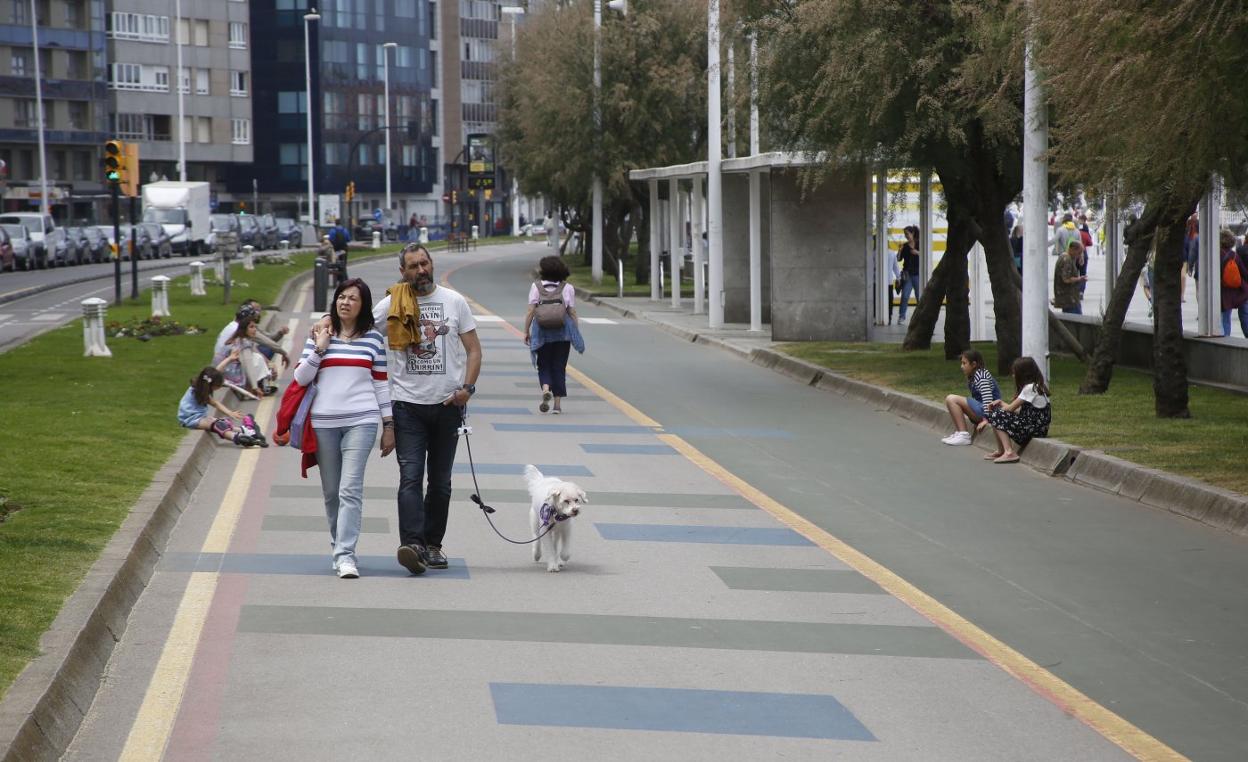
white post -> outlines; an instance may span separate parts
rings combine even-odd
[[[201,261],[194,261],[189,263],[190,273],[190,283],[191,295],[196,296],[206,296],[203,274],[204,263]]]
[[[683,215],[681,211],[679,180],[673,177],[669,182],[669,271],[671,283],[671,303],[673,308],[681,308],[681,267],[683,259],[682,251],[683,245]]]
[[[107,346],[104,331],[104,318],[107,308],[107,301],[93,296],[80,302],[83,312],[84,357],[112,357],[111,352]]]
[[[758,73],[757,50],[757,36],[755,32],[750,32],[750,114],[749,118],[750,138],[750,155],[757,155],[760,151],[758,100]]]
[[[151,295],[152,309],[151,313],[153,317],[167,317],[171,315],[168,297],[168,285],[170,281],[170,277],[163,275],[158,275],[151,278],[152,284]]]
[[[921,174],[920,185],[920,215],[919,219],[920,235],[918,243],[920,250],[920,280],[919,289],[920,295],[926,287],[931,270],[935,262],[932,245],[934,238],[932,228],[932,192],[931,171],[924,170]]]
[[[724,320],[722,193],[721,161],[722,157],[721,124],[720,63],[719,51],[720,37],[719,28],[720,0],[708,0],[708,118],[708,162],[707,166],[708,182],[707,197],[708,209],[709,283],[708,306],[710,328],[722,327]]]
[[[184,97],[182,86],[183,58],[183,49],[180,31],[181,13],[181,0],[177,0],[175,4],[175,13],[176,17],[175,26],[177,72],[176,76],[177,86],[178,132],[178,163],[179,181],[187,182]],[[137,168],[131,168],[131,172],[138,172]]]
[[[727,158],[736,158],[736,111],[735,88],[735,37],[730,37],[726,46],[726,57],[727,71],[726,76],[727,120],[726,148]]]
[[[888,171],[882,166],[878,166],[876,174],[873,223],[875,231],[875,276],[873,280],[873,289],[875,305],[875,325],[884,325],[887,319],[889,305],[892,295],[889,286],[890,268],[888,258],[890,254],[886,220]]]
[[[254,259],[254,247],[251,245],[246,245],[242,247],[243,249],[243,265],[245,270],[255,270]]]
[[[1029,32],[1025,53],[1025,102],[1023,190],[1024,249],[1022,287],[1022,354],[1033,358],[1041,368],[1046,378],[1050,378],[1049,367],[1049,279],[1047,245],[1048,171],[1047,165],[1048,135],[1047,108],[1033,59],[1034,41]],[[1027,10],[1034,12],[1029,1]]]
[[[704,251],[702,234],[704,230],[704,214],[702,180],[701,176],[693,176],[692,181],[690,212],[690,241],[692,257],[694,286],[692,314],[702,314],[705,308],[706,284],[704,278]]]
[[[374,249],[379,249],[381,246],[381,235],[379,231],[373,231],[372,235],[371,248]],[[473,226],[473,239],[477,239],[477,226]]]
[[[602,238],[603,224],[602,217],[603,191],[601,177],[595,172],[592,183],[592,220],[591,277],[593,285],[599,285],[602,280]],[[593,50],[593,112],[596,142],[600,137],[601,127],[600,97],[601,85],[600,56],[600,43],[602,16],[602,0],[593,0],[593,19],[594,27]]]
[[[389,51],[398,47],[396,42],[387,42],[382,44],[384,91],[384,115],[385,149],[386,153],[385,164],[385,203],[387,215],[389,215],[392,209],[391,178],[391,138],[389,68]]]
[[[429,235],[427,226],[422,226],[419,230],[418,242],[426,246],[429,242]]]
[[[749,173],[749,276],[750,310],[750,332],[762,332],[761,255],[761,171],[756,170]]]
[[[41,201],[40,206],[41,214],[49,216],[50,212],[47,177],[47,170],[45,136],[46,126],[44,116],[44,105],[42,93],[42,73],[39,49],[38,24],[37,10],[35,0],[30,0],[30,7],[35,80],[37,135],[39,153]]]
[[[1221,317],[1221,278],[1219,237],[1221,225],[1220,212],[1223,193],[1222,179],[1215,175],[1211,180],[1209,188],[1202,197],[1198,208],[1199,244],[1197,271],[1200,277],[1197,281],[1198,315],[1198,333],[1202,336],[1222,336]]]
[[[314,228],[317,223],[314,190],[314,178],[313,127],[312,114],[314,106],[312,93],[310,37],[310,23],[320,20],[320,16],[313,7],[309,12],[304,15],[305,59],[305,101],[307,144],[307,169],[308,221]]]
[[[983,248],[980,243],[975,243],[970,252],[970,264],[971,268],[970,283],[971,331],[971,341],[982,341],[986,339],[985,308],[985,298],[987,290],[983,284],[983,273],[985,268],[981,263],[984,258]]]
[[[660,263],[659,255],[661,246],[659,185],[657,179],[649,179],[648,184],[649,202],[649,231],[650,253],[651,289],[651,301],[657,301],[662,299]]]
[[[617,290],[619,299],[624,297],[624,262],[622,258],[618,258],[617,261]]]

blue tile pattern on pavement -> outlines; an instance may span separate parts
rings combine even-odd
[[[794,438],[791,432],[778,429],[756,428],[734,428],[698,427],[664,427],[663,432],[685,437],[723,437],[728,436],[746,438],[777,439],[790,440]]]
[[[673,455],[677,452],[668,445],[658,444],[582,444],[580,448],[587,453],[598,454],[641,455]]]
[[[595,474],[586,467],[577,465],[537,464],[537,468],[546,476],[578,476],[591,477]],[[475,470],[478,475],[486,474],[491,475],[522,475],[526,464],[488,463],[476,463]],[[453,474],[466,474],[470,473],[469,463],[465,462],[461,463],[457,462],[453,467]]]
[[[491,683],[490,688],[499,724],[706,733],[876,742],[872,733],[834,697],[825,695],[607,686],[506,683]]]
[[[321,554],[262,554],[173,552],[166,554],[159,565],[162,571],[183,572],[206,572],[316,576],[333,577],[329,553]],[[398,565],[393,555],[377,556],[357,556],[357,563],[362,577],[408,577],[411,573]],[[449,569],[429,571],[424,577],[430,579],[438,578],[464,580],[470,579],[469,569],[464,559],[448,558]]]
[[[493,423],[495,431],[504,432],[554,433],[632,434],[649,434],[656,433],[657,429],[651,427],[635,425],[559,424],[524,423]]]
[[[743,545],[798,546],[812,546],[812,541],[787,528],[765,528],[722,526],[629,524],[625,523],[594,523],[598,531],[605,540]]]
[[[468,408],[469,414],[519,415],[533,415],[533,411],[528,408],[516,406],[512,407],[504,406],[493,406],[473,405]]]

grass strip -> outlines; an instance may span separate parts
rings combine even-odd
[[[1049,435],[1085,449],[1097,449],[1130,462],[1197,479],[1227,489],[1244,492],[1244,448],[1232,445],[1243,442],[1248,425],[1248,397],[1228,391],[1197,386],[1189,387],[1191,419],[1161,419],[1155,416],[1151,374],[1118,366],[1109,392],[1103,395],[1079,395],[1077,389],[1085,374],[1085,366],[1073,358],[1052,357],[1050,386],[1053,394],[1054,416]],[[852,378],[909,393],[942,404],[946,394],[966,394],[966,384],[956,361],[944,360],[943,345],[937,344],[927,351],[902,351],[899,344],[822,342],[782,344],[778,350]],[[994,343],[976,343],[990,369],[996,367],[996,348]],[[997,378],[1005,398],[1012,399],[1016,390],[1011,378]]]
[[[0,580],[0,697],[37,652],[40,638],[162,465],[169,459],[186,433],[175,419],[176,407],[192,376],[212,359],[214,339],[244,298],[254,298],[271,305],[287,280],[311,268],[313,253],[293,254],[291,265],[257,264],[254,271],[245,271],[237,261],[232,268],[231,305],[223,305],[223,288],[205,269],[207,296],[190,296],[189,275],[175,278],[168,289],[172,320],[204,329],[199,335],[160,336],[147,340],[108,337],[112,358],[84,358],[81,319],[0,354],[0,375],[7,393],[0,397],[0,502],[0,567],[9,570]],[[150,316],[150,295],[144,292],[139,299],[108,307],[107,323],[141,321]],[[392,255],[400,246],[388,245],[377,251],[354,249],[350,263],[375,255]]]

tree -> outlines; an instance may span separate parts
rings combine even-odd
[[[1102,339],[1081,390],[1096,394],[1108,388],[1123,315],[1150,246],[1155,247],[1154,312],[1154,386],[1156,414],[1161,417],[1190,417],[1181,320],[1179,271],[1184,224],[1215,173],[1244,188],[1248,163],[1248,109],[1242,90],[1248,55],[1242,43],[1248,30],[1248,11],[1241,0],[1172,0],[1166,4],[1142,0],[1034,0],[1039,63],[1054,112],[1052,166],[1104,188],[1119,188],[1118,201],[1142,200],[1146,210],[1128,232],[1128,255],[1123,276],[1111,298]]]
[[[952,358],[969,344],[966,256],[976,240],[984,247],[994,301],[1000,370],[1005,371],[1021,351],[1021,302],[1003,212],[1022,189],[1022,57],[1012,54],[1018,46],[1018,8],[1012,0],[807,0],[803,2],[755,0],[750,8],[766,39],[764,98],[772,138],[793,150],[822,151],[835,159],[936,171],[944,188],[949,229],[946,251],[921,298],[903,346],[910,349],[928,348],[942,301],[947,302],[945,352]]]
[[[605,17],[601,43],[601,137],[595,133],[593,104],[593,29],[590,3],[557,7],[544,4],[518,32],[516,60],[499,69],[499,153],[514,169],[525,194],[543,194],[567,210],[580,210],[567,218],[568,227],[588,232],[589,191],[596,172],[604,181],[604,267],[614,273],[616,258],[625,254],[636,230],[648,233],[648,189],[627,179],[629,169],[691,162],[704,150],[706,49],[703,20],[698,4],[674,0],[633,0],[626,19]],[[638,261],[639,276],[648,277],[648,255]]]

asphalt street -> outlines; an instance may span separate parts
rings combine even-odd
[[[1171,749],[1194,759],[1237,760],[1247,757],[1248,664],[1243,643],[1248,619],[1236,582],[1248,575],[1246,540],[1028,470],[983,463],[977,449],[943,447],[933,432],[591,305],[579,305],[588,352],[573,356],[573,386],[560,418],[537,414],[536,381],[518,332],[532,271],[545,246],[525,244],[436,256],[437,271],[477,304],[485,363],[470,418],[481,487],[504,532],[524,536],[527,510],[518,469],[528,462],[581,483],[591,495],[568,570],[555,576],[494,536],[470,502],[465,447],[458,454],[447,572],[411,579],[393,562],[397,469],[375,455],[368,467],[360,581],[339,581],[330,573],[317,474],[299,479],[296,454],[279,448],[244,453],[222,446],[131,621],[68,759],[95,759],[365,758],[534,759],[571,755],[608,759],[704,759],[740,756],[810,759],[1084,759],[1163,758]],[[397,262],[381,260],[352,268],[380,293],[397,278]],[[310,320],[306,306],[284,315],[302,333]]]

